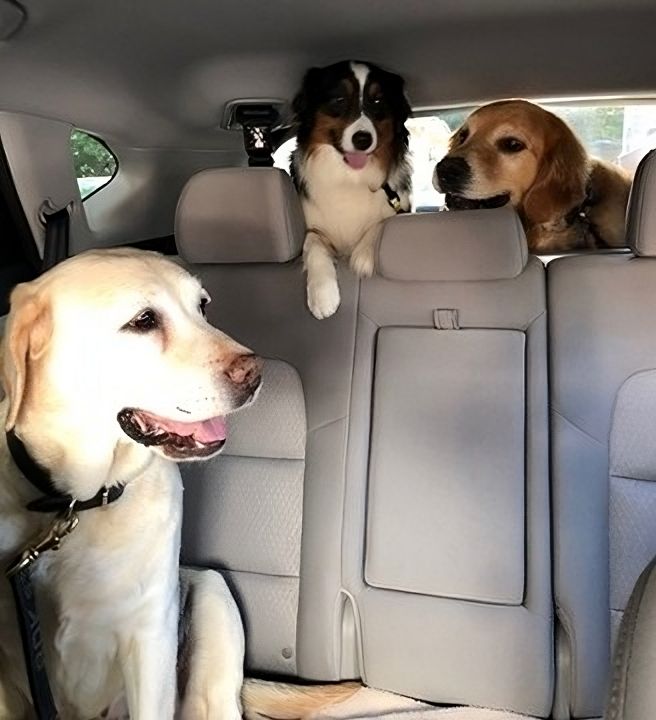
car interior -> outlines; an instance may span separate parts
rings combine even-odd
[[[0,0],[0,288],[4,314],[13,285],[39,275],[47,216],[66,209],[68,253],[125,245],[164,252],[193,271],[214,299],[207,311],[209,321],[266,359],[259,400],[234,418],[223,455],[182,467],[184,486],[183,563],[221,570],[235,595],[245,624],[247,675],[305,683],[359,680],[369,687],[429,703],[436,718],[458,706],[476,708],[491,720],[500,712],[553,720],[656,717],[656,698],[640,697],[642,715],[614,711],[611,676],[627,653],[620,627],[635,584],[656,555],[656,282],[656,5],[649,0],[470,0],[353,2],[150,0],[93,3],[76,0]],[[373,278],[360,279],[338,262],[341,304],[335,316],[318,322],[306,308],[302,253],[306,221],[288,171],[295,134],[290,104],[306,69],[347,58],[369,60],[403,75],[414,116],[408,121],[414,160],[413,212],[387,219],[381,228]],[[485,102],[512,96],[535,100],[570,122],[590,152],[635,172],[627,216],[626,248],[541,257],[529,255],[521,222],[512,208],[447,212],[430,179],[451,134],[472,109]],[[238,110],[257,105],[274,110],[275,167],[249,167]],[[648,670],[634,686],[651,691]]]

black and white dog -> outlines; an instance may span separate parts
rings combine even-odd
[[[351,269],[360,276],[370,276],[374,269],[374,245],[380,221],[397,213],[410,210],[411,173],[408,155],[408,132],[404,124],[410,114],[410,106],[405,96],[403,79],[370,63],[343,61],[324,68],[312,68],[306,73],[301,89],[293,103],[298,129],[296,150],[292,153],[292,177],[300,194],[308,228],[304,246],[304,262],[307,275],[307,298],[310,311],[319,319],[331,316],[339,307],[340,297],[334,262],[337,255],[350,257]]]

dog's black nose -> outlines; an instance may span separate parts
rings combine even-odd
[[[436,173],[441,192],[450,192],[456,194],[464,189],[470,180],[471,168],[465,159],[461,157],[447,155],[436,165]]]
[[[371,133],[364,131],[357,131],[352,137],[352,142],[354,147],[359,151],[366,151],[371,147],[373,139]]]

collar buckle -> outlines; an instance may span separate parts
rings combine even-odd
[[[390,183],[385,182],[382,187],[382,189],[386,194],[388,203],[397,214],[403,212],[402,202],[400,196],[389,184]]]

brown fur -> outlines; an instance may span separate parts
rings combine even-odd
[[[324,113],[318,112],[308,140],[307,158],[320,147],[338,142],[347,126],[353,122],[352,118],[333,117]],[[392,118],[387,118],[382,120],[373,121],[378,135],[378,145],[371,155],[387,177],[393,164],[395,150],[393,142],[395,130]]]
[[[341,137],[344,130],[352,121],[347,118],[333,117],[321,112],[317,112],[315,122],[311,130],[308,142],[307,156],[309,157],[316,149],[322,145],[330,145],[334,143]]]
[[[610,246],[623,246],[625,239],[625,217],[631,186],[631,182],[626,172],[621,168],[593,159],[590,178],[596,202],[588,214],[592,223],[599,228],[604,228],[604,234]]]
[[[323,709],[349,699],[363,686],[357,682],[349,682],[333,684],[306,686],[251,680],[245,681],[242,691],[242,699],[244,707],[244,715],[247,720],[253,720],[264,717],[276,720],[310,720]]]
[[[623,246],[624,242],[624,218],[631,181],[628,175],[620,168],[588,156],[579,140],[564,121],[539,106],[523,100],[510,100],[488,104],[475,111],[452,137],[448,155],[465,158],[472,170],[474,192],[480,187],[480,198],[508,192],[524,224],[530,251],[536,253],[554,253],[586,248]],[[522,152],[510,155],[502,152],[496,144],[502,137],[516,137],[526,146]],[[567,217],[584,202],[589,187],[592,204],[586,209],[588,223],[577,217],[572,224]],[[469,134],[465,139],[461,134],[464,129]]]
[[[18,309],[10,319],[4,338],[8,352],[4,352],[4,364],[2,370],[3,384],[9,400],[9,408],[6,420],[5,430],[9,431],[15,426],[21,412],[25,407],[33,389],[34,364],[42,359],[47,349],[52,330],[50,307],[46,302],[31,294],[21,284],[11,294],[11,305]]]

